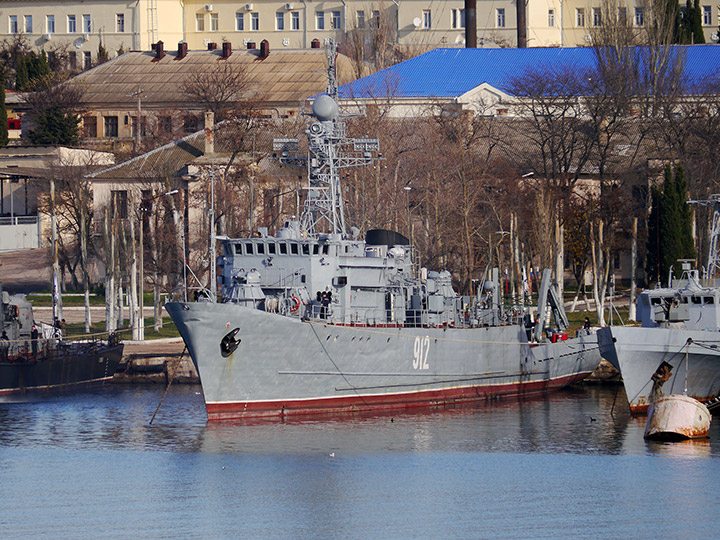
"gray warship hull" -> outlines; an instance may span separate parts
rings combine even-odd
[[[444,406],[486,400],[502,396],[532,396],[546,393],[586,378],[598,365],[600,356],[595,335],[588,334],[555,343],[529,343],[524,326],[510,325],[470,328],[416,328],[393,325],[355,326],[301,320],[229,303],[170,303],[165,306],[183,337],[200,377],[209,419],[268,417],[320,413],[358,412],[433,406]],[[220,346],[223,338],[236,329],[237,349],[224,356]]]
[[[653,376],[664,361],[671,366],[669,378],[662,384],[662,394],[684,394],[687,366],[687,395],[703,403],[717,402],[720,392],[720,331],[693,330],[682,328],[612,327],[599,329],[597,336],[602,356],[611,363],[621,372],[630,408],[633,413],[646,413],[652,400]]]

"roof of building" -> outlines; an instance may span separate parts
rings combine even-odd
[[[484,83],[509,93],[514,78],[522,75],[526,70],[543,66],[561,66],[579,70],[592,68],[595,64],[595,50],[591,47],[569,48],[442,48],[436,49],[371,75],[343,85],[339,90],[341,98],[395,97],[400,98],[432,97],[449,98],[460,96]],[[685,80],[697,80],[716,74],[720,68],[720,46],[716,45],[677,46],[685,55]]]
[[[263,59],[259,50],[236,50],[226,59],[222,57],[222,50],[188,51],[185,57],[178,59],[178,51],[166,52],[162,58],[158,59],[155,52],[129,52],[97,66],[73,78],[73,82],[81,85],[84,89],[83,103],[90,107],[134,107],[137,101],[136,92],[141,88],[143,106],[163,106],[172,107],[180,103],[187,103],[193,101],[182,89],[194,74],[210,72],[215,66],[226,64],[246,70],[250,89],[262,103],[278,103],[297,104],[305,101],[307,97],[323,92],[327,85],[327,62],[325,49],[273,50]],[[340,81],[352,80],[350,60],[341,55],[338,60]]]

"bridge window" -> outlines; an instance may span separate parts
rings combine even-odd
[[[283,255],[287,255],[288,252],[286,243],[280,243],[279,246],[280,254]]]
[[[235,253],[241,255],[242,255],[242,245],[240,244],[236,244],[234,245]]]
[[[692,299],[692,303],[695,304],[699,305],[702,304],[702,298],[698,296],[693,296]]]
[[[317,244],[313,244],[313,255],[318,255],[319,253],[319,245]]]
[[[253,245],[252,243],[246,243],[245,245],[245,249],[246,255],[252,255],[254,254]]]
[[[299,253],[299,248],[297,243],[291,243],[290,246],[292,255],[298,255]]]
[[[310,248],[309,244],[305,243],[306,244],[302,244],[302,251],[303,255],[309,255],[310,253]]]
[[[265,245],[262,243],[258,243],[257,246],[257,254],[260,255],[265,254]]]
[[[276,244],[273,242],[269,243],[268,244],[268,253],[272,255],[276,254]]]
[[[704,297],[704,304],[709,305],[715,304],[714,303],[714,297],[710,296],[711,297]]]

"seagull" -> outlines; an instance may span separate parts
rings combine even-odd
[[[333,452],[332,452],[328,455],[332,458],[336,457],[335,456],[335,453]]]

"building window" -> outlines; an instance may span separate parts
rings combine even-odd
[[[56,30],[55,29],[55,20],[54,15],[47,15],[46,18],[46,33],[50,34],[54,34]]]
[[[555,25],[555,10],[553,9],[549,9],[548,12],[548,26],[550,27],[554,27]]]
[[[276,12],[276,30],[281,31],[285,30],[284,19],[284,12]]]
[[[341,12],[339,11],[333,11],[332,14],[332,28],[335,29],[340,29],[341,27]]]
[[[32,15],[25,15],[24,18],[24,32],[30,35],[33,31],[33,24]]]
[[[259,13],[255,12],[251,14],[251,30],[254,31],[259,31]]]
[[[86,33],[91,33],[92,29],[91,18],[89,14],[84,14],[83,17],[83,32]]]
[[[291,25],[292,30],[300,30],[300,16],[299,12],[292,12],[291,15]]]
[[[158,130],[160,133],[164,133],[168,134],[172,133],[172,116],[160,116],[158,119]]]
[[[365,28],[365,12],[362,10],[356,12],[357,24],[357,29],[361,29]]]
[[[124,14],[116,14],[116,32],[120,33],[124,33],[125,31],[125,19]]]
[[[237,12],[239,13],[236,13],[236,31],[244,31],[244,15],[245,14]]]
[[[67,29],[68,33],[75,33],[77,32],[76,21],[76,16],[74,15],[68,15],[67,18]]]
[[[376,29],[380,27],[380,11],[378,10],[374,10],[373,13],[373,18]]]
[[[496,11],[496,19],[497,27],[499,28],[503,28],[506,26],[505,15],[505,9],[503,8],[497,8]]]
[[[642,27],[644,24],[644,17],[643,8],[641,7],[636,7],[635,10],[634,22],[635,26]]]
[[[601,8],[592,8],[593,24],[594,27],[599,27],[602,23]]]
[[[710,6],[702,6],[703,19],[703,23],[701,23],[705,26],[710,26],[712,23],[712,19],[711,15],[712,11],[712,7]]]
[[[324,30],[325,28],[325,23],[324,12],[322,11],[317,11],[316,14],[316,29],[319,30]]]
[[[197,14],[196,15],[196,31],[200,32],[204,32],[205,30],[205,18],[204,14],[200,13],[199,13]]]
[[[74,70],[77,66],[77,56],[76,51],[69,51],[68,54],[68,59],[69,67]]]
[[[184,117],[183,129],[185,133],[193,133],[197,131],[198,125],[198,118],[192,115]]]
[[[576,26],[579,27],[584,27],[585,25],[585,12],[584,8],[576,8]]]
[[[88,138],[97,138],[97,117],[90,115],[87,116],[83,117],[83,126],[84,136]]]
[[[618,23],[621,25],[625,26],[627,23],[627,8],[625,7],[619,7],[618,10]]]
[[[104,133],[105,137],[118,137],[118,116],[104,116]]]
[[[217,32],[219,29],[219,18],[217,13],[211,13],[210,16],[210,31],[213,32]]]
[[[111,193],[112,201],[112,205],[115,217],[121,219],[126,219],[128,216],[128,195],[127,191],[123,190],[112,190]]]
[[[464,28],[465,26],[465,9],[452,9],[451,14],[451,26],[453,29]]]
[[[87,51],[86,51],[82,54],[84,54],[84,69],[90,69],[92,66],[92,61],[91,52]]]
[[[425,29],[431,29],[432,27],[431,10],[423,10],[422,15],[423,15],[422,20],[422,28]]]
[[[12,34],[19,34],[18,19],[16,15],[12,15],[10,16],[9,17],[9,33]]]

